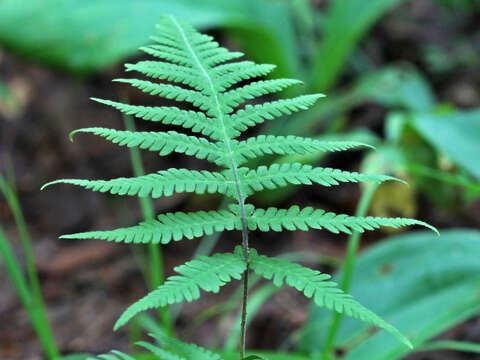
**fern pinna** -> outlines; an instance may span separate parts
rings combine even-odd
[[[113,107],[126,114],[150,121],[180,126],[189,130],[196,135],[187,135],[173,131],[163,132],[134,132],[100,128],[86,128],[75,132],[90,133],[122,146],[135,147],[156,152],[163,156],[176,152],[206,160],[219,166],[223,170],[217,172],[182,169],[170,169],[139,177],[108,180],[58,180],[51,183],[69,183],[93,190],[114,194],[156,198],[182,192],[207,193],[220,193],[234,201],[227,209],[186,213],[180,212],[161,214],[154,220],[143,222],[135,226],[107,231],[94,231],[61,236],[65,239],[85,239],[90,238],[129,243],[167,243],[185,238],[191,239],[226,230],[241,230],[243,244],[233,252],[198,258],[174,269],[179,274],[168,278],[165,283],[128,308],[116,323],[115,328],[119,328],[140,312],[149,309],[197,299],[201,291],[216,292],[233,279],[244,279],[244,292],[240,356],[245,357],[245,321],[249,270],[279,285],[292,286],[319,305],[359,319],[388,330],[410,347],[409,341],[394,328],[344,293],[331,281],[329,275],[278,259],[260,255],[248,246],[248,231],[269,231],[325,229],[333,233],[372,230],[382,226],[397,227],[416,224],[431,227],[421,221],[401,218],[354,217],[306,207],[293,206],[287,209],[258,209],[245,201],[257,191],[279,188],[291,184],[305,185],[318,184],[326,186],[337,185],[341,182],[381,182],[394,179],[388,176],[355,173],[294,163],[275,164],[251,169],[246,166],[249,160],[269,154],[304,154],[322,151],[341,151],[365,145],[354,142],[326,142],[294,136],[261,136],[239,139],[244,131],[262,122],[310,108],[323,94],[306,95],[252,105],[247,103],[251,99],[281,91],[300,82],[292,79],[252,80],[269,74],[275,66],[236,60],[244,55],[221,47],[209,36],[198,33],[189,25],[171,16],[164,18],[158,28],[160,36],[152,38],[156,44],[140,49],[158,59],[126,65],[126,69],[145,75],[153,80],[117,79],[150,94],[191,104],[195,110],[186,110],[171,106],[148,107],[98,99],[93,100]]]

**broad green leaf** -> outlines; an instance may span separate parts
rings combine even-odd
[[[444,350],[452,350],[466,352],[476,353],[480,353],[480,344],[476,343],[460,341],[450,340],[441,340],[437,341],[433,341],[425,344],[420,347],[416,350],[417,352],[421,351]]]
[[[234,0],[244,2],[246,10],[248,7],[248,21],[241,22],[232,26],[227,23],[225,27],[230,30],[230,34],[244,52],[258,63],[271,63],[277,65],[275,77],[289,77],[305,79],[301,59],[298,55],[300,51],[297,44],[298,40],[296,34],[294,25],[291,18],[292,14],[289,8],[289,4],[290,0],[286,1],[264,0]],[[225,2],[225,0],[219,0]]]
[[[431,109],[435,104],[436,100],[433,90],[427,80],[416,68],[411,65],[397,65],[383,68],[359,78],[355,85],[353,90],[357,97],[363,98],[369,101],[373,101],[383,106],[400,108],[413,111],[425,111]]]
[[[414,343],[418,346],[451,327],[465,320],[478,314],[480,310],[479,296],[480,280],[477,275],[477,279],[472,279],[465,281],[460,281],[458,285],[452,285],[449,289],[436,292],[428,297],[416,302],[415,307],[405,307],[390,317],[390,321],[398,327],[412,339]],[[400,347],[383,334],[379,333],[350,351],[344,360],[399,360],[409,353],[408,349]]]
[[[452,10],[456,12],[463,12],[468,13],[476,11],[476,12],[480,11],[480,3],[476,0],[439,0],[440,3]]]
[[[360,302],[396,327],[410,339],[414,345],[419,345],[480,311],[479,291],[480,287],[480,231],[459,229],[442,231],[440,238],[422,231],[392,237],[362,253],[358,259],[350,292]],[[406,351],[385,336],[379,333],[352,351],[348,359],[394,360],[400,358]],[[317,353],[322,350],[325,332],[321,330],[327,328],[332,315],[312,306],[309,321],[303,330],[302,349],[310,353]],[[363,336],[369,336],[368,327],[346,318],[342,321],[335,346],[348,348]],[[374,350],[378,357],[373,357]]]
[[[314,53],[313,79],[312,89],[316,91],[326,91],[334,84],[344,67],[349,57],[352,53],[360,40],[372,25],[383,15],[394,6],[402,2],[402,0],[370,0],[367,7],[364,0],[344,0],[340,1],[332,1],[330,6],[324,19],[323,40],[318,46]]]
[[[295,44],[293,30],[286,17],[286,4],[278,3],[268,0],[177,0],[173,1],[163,0],[85,0],[80,2],[73,0],[5,0],[0,3],[0,45],[35,60],[76,72],[90,72],[108,66],[136,53],[138,47],[147,43],[162,14],[176,15],[200,28],[227,26],[232,29],[248,29],[264,34],[264,38],[256,39],[257,43],[262,43],[278,53],[278,60],[283,59],[284,67],[294,67],[293,60],[287,60],[295,54],[293,50]]]
[[[411,117],[411,123],[423,137],[439,151],[446,154],[452,161],[464,168],[478,179],[480,179],[480,110],[472,110],[468,111],[459,111],[449,114],[441,114],[429,113],[413,114]]]

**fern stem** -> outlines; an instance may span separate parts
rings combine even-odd
[[[356,256],[361,238],[361,232],[353,231],[349,238],[346,257],[343,272],[343,276],[340,285],[341,289],[345,292],[349,292],[350,285],[352,278],[356,260]],[[321,356],[321,360],[328,360],[330,357],[341,322],[343,315],[336,312],[332,315],[332,319],[329,328],[326,340]],[[356,216],[362,217],[366,215],[370,206],[373,196],[378,188],[378,184],[370,184],[367,185],[362,193],[356,212]]]
[[[247,265],[243,278],[243,292],[242,315],[241,329],[240,350],[241,359],[245,358],[245,344],[248,290],[248,277],[249,263],[248,230],[245,211],[244,201],[245,197],[243,195],[240,184],[238,173],[238,168],[234,158],[231,146],[231,140],[226,129],[224,114],[221,108],[220,101],[216,90],[212,80],[202,63],[193,49],[182,27],[174,17],[170,16],[172,23],[177,27],[188,50],[192,56],[198,68],[209,84],[211,92],[211,96],[215,103],[217,110],[218,119],[221,125],[224,139],[223,141],[227,149],[230,162],[230,168],[234,176],[235,185],[237,193],[242,225],[242,245],[245,261]]]
[[[246,332],[247,318],[247,313],[248,291],[249,269],[249,265],[247,262],[247,266],[243,276],[243,291],[242,308],[241,323],[240,346],[240,359],[243,360],[245,357]]]
[[[155,289],[164,283],[164,264],[161,246],[158,244],[149,243],[148,246],[148,261],[149,265],[147,269],[149,286],[151,290]],[[130,158],[134,174],[136,177],[143,176],[145,173],[139,151],[137,147],[132,147],[130,150]],[[153,204],[151,198],[140,198],[139,200],[143,215],[146,221],[154,219],[155,214]],[[159,309],[159,315],[165,330],[169,335],[173,335],[173,328],[172,319],[168,308],[164,307]],[[135,124],[131,116],[125,115],[124,114],[123,119],[125,127],[129,131],[135,131]]]

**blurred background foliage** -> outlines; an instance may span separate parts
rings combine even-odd
[[[105,335],[114,317],[129,300],[131,288],[142,294],[142,285],[124,285],[124,281],[136,279],[137,270],[123,253],[101,245],[55,245],[54,233],[125,223],[142,216],[140,210],[114,198],[101,199],[66,190],[35,195],[46,180],[76,173],[101,178],[127,175],[131,166],[120,153],[87,139],[69,151],[64,139],[72,129],[94,124],[124,127],[119,117],[86,102],[89,96],[130,98],[135,102],[148,101],[137,93],[128,93],[108,81],[122,72],[119,64],[139,56],[137,49],[148,42],[161,15],[169,12],[216,36],[224,46],[245,52],[252,60],[279,65],[272,76],[302,79],[305,85],[301,92],[325,92],[328,96],[309,111],[267,124],[260,131],[265,134],[291,134],[327,139],[359,140],[375,146],[377,151],[324,158],[322,154],[295,159],[305,163],[339,164],[355,170],[391,174],[409,181],[409,187],[392,183],[373,188],[293,193],[294,189],[264,193],[255,200],[259,204],[286,204],[295,196],[305,203],[353,212],[359,199],[358,211],[374,215],[420,217],[443,229],[441,239],[422,232],[407,232],[382,239],[353,236],[347,241],[330,239],[327,235],[297,235],[284,241],[264,235],[259,242],[268,252],[290,251],[291,260],[313,263],[319,270],[336,272],[338,281],[363,303],[406,333],[426,359],[453,359],[460,351],[479,352],[474,343],[480,340],[479,306],[480,270],[480,4],[479,0],[228,0],[3,0],[0,4],[0,166],[5,203],[0,202],[0,218],[6,234],[0,230],[1,255],[48,358],[56,358],[55,335],[62,353],[107,350],[114,344],[125,350],[126,334]],[[252,346],[295,352],[298,357],[387,360],[417,357],[392,339],[352,320],[336,318],[315,307],[307,314],[302,303],[257,280],[254,284],[250,313]],[[191,340],[224,349],[226,358],[236,345],[235,313],[239,294],[234,288],[228,296],[208,302],[200,313],[196,307],[170,309],[181,335]],[[41,351],[24,325],[16,336],[0,330],[0,353],[4,359],[26,358]],[[162,203],[140,205],[145,217],[155,210],[195,208],[201,202],[221,207],[217,198],[203,197],[195,199],[175,197]],[[196,250],[186,244],[181,255],[166,249],[165,262],[171,264],[194,253],[206,253],[229,245],[207,237]],[[86,315],[101,301],[117,304],[98,322],[75,320],[66,331],[67,306],[78,306],[71,319]],[[143,331],[168,331],[164,313],[159,324],[152,318],[142,319],[131,329],[130,340],[138,339]],[[100,275],[74,275],[75,285],[63,291],[56,289],[66,281],[57,272],[80,274],[94,267],[94,260],[103,261],[100,286],[91,285]],[[134,249],[134,258],[151,286],[148,269],[162,264],[152,257],[152,249]],[[288,332],[281,330],[282,316],[275,320],[261,314],[275,314],[289,306]],[[37,282],[43,284],[54,335],[50,332]],[[13,295],[0,304],[1,316],[18,307]],[[146,168],[168,167],[168,161],[144,157]],[[132,154],[134,172],[143,171],[139,155]],[[95,207],[100,215],[91,219],[81,208]],[[78,296],[88,296],[82,285],[94,294],[91,301],[78,302]],[[19,350],[16,343],[30,337],[32,344]],[[33,251],[28,237],[27,223],[34,229]],[[271,359],[292,359],[294,355],[270,354]],[[254,341],[264,332],[276,340]],[[21,220],[20,201],[26,208],[26,222]],[[32,250],[37,258],[40,278],[36,273]],[[280,157],[265,160],[281,162],[287,159]],[[268,327],[269,320],[277,326],[274,331]],[[73,340],[87,331],[92,335]],[[255,313],[264,321],[255,322]],[[6,238],[15,243],[13,250]]]

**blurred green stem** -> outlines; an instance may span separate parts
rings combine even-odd
[[[148,285],[152,290],[163,284],[164,280],[164,267],[161,246],[158,244],[149,243],[148,246],[148,253],[149,265],[147,273],[148,275]],[[135,147],[130,147],[130,156],[134,175],[137,177],[145,175],[139,149]],[[153,203],[150,198],[143,197],[139,199],[143,215],[146,220],[153,220],[155,215]],[[173,326],[169,310],[166,306],[159,309],[159,315],[163,325],[167,334],[172,335],[173,333]],[[123,117],[125,128],[129,131],[135,131],[135,125],[133,120],[130,116],[124,115]]]
[[[349,291],[355,265],[357,253],[361,238],[361,233],[355,231],[350,235],[349,239],[346,257],[343,272],[343,276],[340,285],[341,289],[345,292]],[[329,360],[332,351],[342,318],[342,314],[335,312],[332,316],[332,320],[330,324],[324,348],[322,349],[321,360]],[[363,191],[355,215],[359,217],[364,217],[367,213],[374,194],[378,187],[378,184],[367,184]]]
[[[480,353],[480,344],[476,343],[459,341],[441,340],[439,341],[435,341],[421,345],[414,350],[417,352],[423,351],[446,350],[459,351],[473,353]]]
[[[20,266],[14,255],[3,234],[0,234],[1,240],[1,247],[0,251],[11,278],[26,309],[48,359],[57,359],[59,354],[49,322],[47,317],[34,257],[31,240],[16,192],[13,187],[9,186],[6,180],[0,174],[0,191],[5,198],[12,212],[20,238],[24,256],[27,275],[27,281],[23,275]],[[8,181],[13,181],[13,174],[12,177]]]

